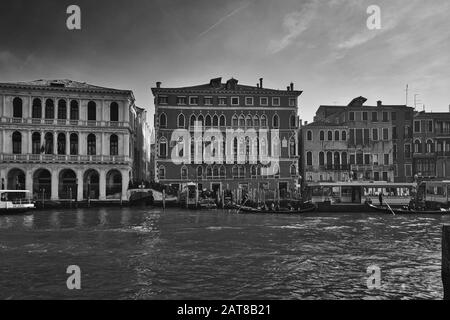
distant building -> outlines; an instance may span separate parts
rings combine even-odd
[[[412,145],[413,159],[413,173],[415,176],[427,179],[448,179],[450,176],[450,113],[438,113],[420,112],[415,114],[413,132],[414,140]]]
[[[112,199],[127,199],[128,181],[133,180],[135,157],[135,145],[137,109],[134,105],[134,97],[131,91],[106,88],[69,80],[40,80],[24,83],[0,83],[0,174],[3,189],[26,189],[32,191],[35,197],[55,200],[68,199],[97,199],[101,200]]]
[[[299,172],[298,98],[302,92],[294,90],[293,83],[285,90],[264,89],[262,78],[256,86],[240,85],[237,80],[231,79],[223,83],[220,77],[205,84],[196,86],[179,88],[163,88],[159,82],[152,90],[155,97],[155,117],[156,153],[155,166],[158,180],[162,183],[177,188],[188,182],[198,182],[200,187],[216,191],[225,188],[246,190],[260,188],[278,189],[281,193],[295,187],[298,182]],[[202,135],[213,127],[220,132],[223,140],[216,140],[197,142],[194,131],[196,123],[200,125]],[[209,147],[229,160],[209,162],[204,158],[197,161],[195,155],[203,155]],[[172,155],[179,150],[180,143],[187,152],[188,159],[178,164],[174,163]],[[183,128],[190,133],[186,140],[171,141],[173,133]],[[261,156],[267,154],[277,159],[269,164],[261,162]],[[230,135],[230,129],[237,135],[233,139]],[[235,132],[242,130],[240,135]],[[267,135],[261,134],[265,130]],[[257,133],[256,140],[253,133]]]
[[[135,184],[139,184],[139,185],[143,182],[147,182],[151,180],[151,174],[152,170],[151,165],[151,130],[149,125],[147,121],[147,112],[144,108],[135,107],[136,111],[135,123],[134,127],[136,128],[133,146],[134,146],[134,155],[133,175]]]
[[[407,182],[413,180],[412,167],[412,154],[411,150],[413,109],[407,106],[383,105],[380,100],[376,106],[365,106],[364,103],[368,100],[363,97],[357,97],[346,106],[320,106],[316,113],[315,122],[303,127],[302,131],[304,156],[303,161],[305,181],[336,181],[367,180],[395,182]]]

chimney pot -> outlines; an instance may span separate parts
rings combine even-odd
[[[260,88],[263,88],[263,78],[261,78],[259,79],[260,83]]]
[[[162,83],[161,82],[157,82],[156,84],[158,89],[159,88],[160,88]]]
[[[380,107],[382,106],[382,101],[377,101],[377,106]]]
[[[294,91],[294,83],[291,82],[290,86],[290,90],[293,91]]]
[[[287,91],[290,91],[290,86],[287,86]]]

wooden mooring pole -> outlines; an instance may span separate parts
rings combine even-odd
[[[450,300],[450,224],[444,224],[442,231],[442,271],[441,269],[442,274],[442,278],[444,293],[444,300]]]

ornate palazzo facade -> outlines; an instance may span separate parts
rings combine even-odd
[[[127,200],[127,191],[129,182],[133,177],[133,170],[136,108],[134,104],[134,97],[131,91],[105,88],[68,80],[57,80],[53,81],[40,80],[26,83],[0,83],[0,167],[1,187],[5,189],[26,189],[33,192],[34,197],[55,200],[76,199],[80,201],[86,199],[110,200],[117,199]]]

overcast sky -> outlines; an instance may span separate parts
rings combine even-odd
[[[159,80],[167,87],[203,84],[215,77],[234,77],[244,84],[255,85],[262,76],[266,87],[284,89],[292,80],[297,90],[305,90],[300,99],[300,115],[303,120],[311,121],[317,107],[322,104],[346,104],[355,97],[363,95],[373,104],[380,100],[387,104],[405,104],[405,84],[410,86],[410,106],[416,93],[428,111],[448,111],[450,102],[450,1],[446,0],[328,0],[99,0],[44,0],[40,1],[0,0],[0,82],[24,81],[40,79],[70,79],[110,87],[133,90],[139,106],[148,108],[151,120],[154,107],[150,89]],[[66,10],[69,4],[78,4],[82,11],[82,31],[69,31],[66,27]],[[381,9],[382,30],[369,31],[366,26],[367,6],[377,4]]]

